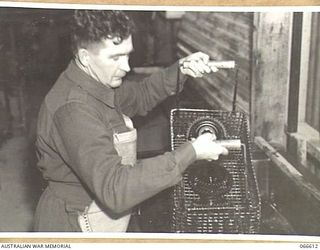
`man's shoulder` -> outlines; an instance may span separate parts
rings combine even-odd
[[[45,102],[48,109],[50,109],[52,113],[53,113],[61,107],[71,102],[76,102],[85,103],[85,105],[88,101],[88,95],[86,91],[85,91],[78,85],[66,78],[64,74],[62,74],[57,80],[51,89],[48,93],[45,98]]]
[[[89,96],[87,92],[82,89],[79,85],[77,85],[70,88],[69,93],[67,96],[66,101],[67,103],[71,102],[75,102],[88,103],[88,100]]]

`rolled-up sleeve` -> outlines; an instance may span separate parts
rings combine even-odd
[[[121,164],[121,159],[118,155],[113,145],[113,135],[111,129],[104,124],[98,112],[93,108],[84,103],[76,102],[71,102],[59,108],[53,118],[53,142],[56,147],[60,147],[58,151],[65,162],[80,180],[96,197],[100,202],[115,212],[120,213],[129,209],[148,198],[180,181],[182,177],[182,173],[196,158],[194,150],[191,143],[187,142],[178,149],[153,158],[146,159],[138,161],[134,167]]]
[[[153,74],[151,76],[144,78],[141,82],[125,81],[116,91],[116,98],[121,108],[122,112],[131,117],[135,115],[144,115],[167,97],[176,94],[177,87],[178,81],[180,86],[179,89],[181,90],[188,76],[182,75],[178,67],[178,63],[176,63],[171,66]]]

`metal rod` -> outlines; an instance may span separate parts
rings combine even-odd
[[[238,79],[238,69],[236,69],[235,74],[235,81],[234,92],[232,106],[232,110],[234,113],[236,109],[237,95]]]
[[[232,61],[209,61],[208,64],[210,67],[215,67],[221,69],[228,69],[235,68],[235,61],[231,60]]]

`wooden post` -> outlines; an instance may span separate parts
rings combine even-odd
[[[298,128],[298,121],[299,101],[300,79],[300,70],[301,52],[302,30],[302,13],[293,13],[293,27],[292,34],[291,53],[290,72],[289,91],[288,118],[288,122],[287,133],[293,133],[297,132]]]
[[[261,13],[255,13],[254,18],[253,46],[252,53],[252,74],[251,97],[251,124],[253,136],[260,136],[276,147],[286,148],[286,141],[285,128],[287,120],[288,87],[289,75],[290,30],[292,19],[292,13],[284,12],[276,12],[272,13],[266,12]]]

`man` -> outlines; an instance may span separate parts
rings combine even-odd
[[[175,94],[177,77],[183,82],[187,75],[198,77],[218,69],[207,66],[209,57],[202,53],[196,53],[180,60],[181,68],[177,63],[139,82],[123,82],[123,78],[130,69],[128,62],[129,54],[133,51],[132,40],[133,23],[122,11],[95,11],[79,10],[74,13],[72,36],[74,58],[47,95],[41,107],[39,115],[36,146],[39,160],[38,165],[49,184],[40,199],[35,216],[34,231],[83,231],[79,224],[79,219],[93,203],[97,203],[101,209],[117,215],[128,214],[131,208],[161,191],[179,182],[185,169],[197,159],[217,160],[220,154],[227,154],[227,150],[214,142],[212,134],[203,135],[191,142],[186,143],[176,150],[153,158],[125,163],[124,159],[131,154],[132,149],[119,150],[115,135],[125,134],[131,131],[127,116],[144,115],[167,96]]]

